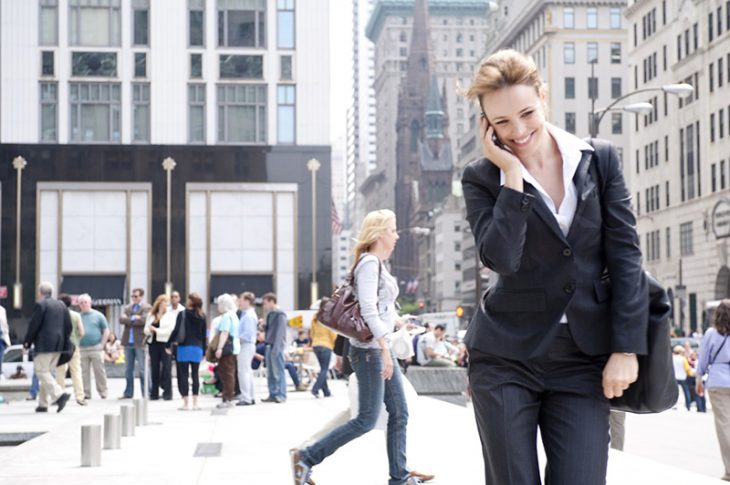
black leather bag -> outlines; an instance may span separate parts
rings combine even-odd
[[[671,303],[665,290],[659,282],[646,271],[644,277],[648,279],[649,295],[649,305],[647,335],[647,355],[637,355],[639,367],[637,382],[632,383],[622,396],[611,400],[612,409],[639,414],[663,412],[675,405],[678,398],[678,389],[674,373],[670,338],[671,328],[669,321],[671,310]],[[594,158],[601,196],[604,194],[606,166],[609,162],[609,142],[588,141],[594,148]]]

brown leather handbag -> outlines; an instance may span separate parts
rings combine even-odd
[[[331,297],[323,297],[316,317],[317,321],[335,332],[345,337],[354,338],[359,341],[366,342],[372,340],[373,336],[367,324],[361,315],[360,303],[357,299],[354,286],[354,273],[357,265],[350,272],[344,284],[335,289]],[[379,263],[378,279],[380,279],[382,263]]]

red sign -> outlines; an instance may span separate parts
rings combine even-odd
[[[0,299],[4,299],[8,298],[8,287],[6,286],[0,286]]]

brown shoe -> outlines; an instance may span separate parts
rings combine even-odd
[[[315,485],[315,482],[311,478],[312,468],[300,459],[299,449],[295,448],[289,449],[292,472],[294,480],[294,485]]]
[[[426,482],[431,480],[435,478],[435,475],[430,474],[426,474],[420,473],[414,470],[411,470],[409,474],[409,478],[412,477],[416,478],[422,481],[422,482]]]

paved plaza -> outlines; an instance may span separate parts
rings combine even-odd
[[[123,379],[110,379],[110,399],[101,400],[95,395],[89,406],[81,407],[71,401],[63,413],[35,414],[35,402],[18,401],[0,405],[0,433],[42,431],[46,434],[15,447],[0,447],[0,482],[16,485],[47,484],[156,484],[214,484],[291,485],[288,449],[302,442],[348,405],[346,385],[343,381],[333,382],[333,398],[316,400],[307,392],[290,393],[287,404],[266,404],[230,409],[224,416],[212,413],[217,400],[202,395],[202,411],[178,412],[179,400],[149,402],[149,425],[136,428],[135,437],[123,437],[121,450],[103,450],[101,467],[80,468],[80,427],[84,424],[103,424],[103,414],[119,412],[120,405],[132,402],[116,400],[124,385]],[[652,484],[673,485],[721,484],[722,467],[711,414],[703,415],[681,409],[651,416],[629,416],[627,422],[626,453],[610,452],[608,485]],[[470,406],[462,407],[423,396],[409,401],[410,415],[408,456],[411,469],[436,474],[435,485],[477,485],[483,483],[481,453]],[[383,432],[376,430],[340,450],[315,469],[313,477],[318,485],[387,485],[387,463]],[[193,457],[200,443],[221,443],[221,454],[217,457]],[[258,379],[258,398],[265,397],[265,382]]]

